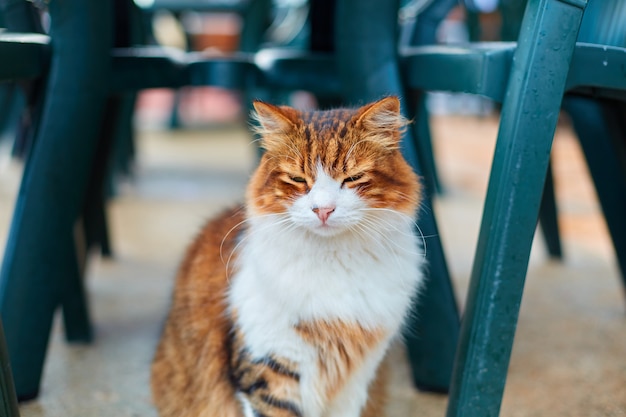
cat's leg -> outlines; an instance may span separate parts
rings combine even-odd
[[[374,408],[381,408],[377,403],[382,401],[379,397],[383,396],[384,384],[381,365],[381,361],[384,356],[387,345],[385,344],[371,353],[361,367],[355,370],[348,380],[343,388],[331,402],[324,417],[357,417],[362,416],[366,407],[370,395],[376,396],[373,400]],[[382,417],[382,415],[378,415],[375,417]]]
[[[322,417],[327,403],[327,390],[325,384],[321,383],[318,358],[316,353],[312,352],[311,357],[301,364],[301,373],[302,375],[300,388],[303,407],[305,417]]]
[[[310,381],[304,380],[301,388],[303,403],[311,406],[311,410],[319,404],[322,410],[321,417],[358,417],[366,402],[369,383],[373,380],[378,366],[389,344],[390,336],[385,330],[374,328],[367,328],[357,324],[338,321],[318,321],[316,322],[301,322],[295,328],[304,341],[314,349],[315,357],[310,361],[302,362],[301,366],[303,371],[309,366],[315,366]]]
[[[300,396],[300,383],[301,375],[297,364],[287,359],[269,355],[258,357],[252,355],[248,349],[244,348],[235,341],[231,361],[231,380],[237,392],[237,396],[244,411],[244,417],[298,417],[309,416],[302,412],[303,408]]]

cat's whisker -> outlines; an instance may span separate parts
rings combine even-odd
[[[385,228],[388,230],[407,236],[413,235],[413,232],[407,231],[407,229],[394,224],[386,219],[383,219],[378,216],[365,216],[362,222],[366,222],[373,226],[374,228],[379,229],[381,225],[385,225]],[[423,236],[421,233],[421,231],[415,222],[410,221],[412,225],[415,226],[421,236]],[[395,240],[390,236],[384,236],[395,244]],[[403,249],[401,250],[408,251],[405,247],[396,245],[397,247]],[[422,244],[425,245],[425,241],[422,237]],[[411,253],[417,253],[416,251]]]
[[[390,220],[392,219],[386,219],[379,213],[388,214],[392,214],[397,217],[403,222],[411,225],[417,227],[417,224],[413,218],[403,213],[399,212],[395,210],[382,208],[364,208],[360,210],[360,211],[366,214],[366,218],[375,219],[380,222],[388,227],[388,229],[407,235],[413,234],[412,233],[409,228],[402,224],[398,224]]]
[[[381,216],[376,214],[369,213],[363,218],[373,221],[377,222],[378,225],[383,226],[387,230],[396,232],[406,236],[410,236],[413,235],[412,228],[415,224],[411,219],[403,219],[403,224],[399,224],[392,221]],[[412,226],[407,226],[410,224]]]
[[[422,255],[422,252],[419,251],[419,247],[415,245],[415,251],[408,247],[401,245],[399,245],[395,239],[387,233],[383,233],[380,230],[380,225],[377,220],[369,219],[363,219],[363,223],[368,225],[377,233],[378,237],[392,245],[398,249],[408,254],[417,254]]]
[[[395,265],[400,265],[397,253],[393,249],[389,243],[394,243],[390,239],[375,228],[370,228],[366,227],[365,228],[366,224],[362,223],[358,225],[362,232],[366,233],[371,240],[377,246],[378,246],[385,250],[383,251],[387,256],[391,255],[393,257]]]
[[[423,258],[426,259],[427,255],[427,250],[428,250],[426,242],[426,237],[423,232],[419,225],[418,225],[416,221],[415,224],[416,229],[418,232],[422,242],[423,254]]]
[[[394,214],[411,221],[411,222],[417,231],[420,238],[422,242],[424,253],[423,251],[423,256],[426,257],[427,247],[426,238],[431,237],[436,237],[434,236],[425,236],[420,227],[418,223],[414,219],[407,215],[394,210],[389,209],[385,208],[369,208],[365,208],[361,211],[368,212],[381,211]],[[400,232],[403,232],[399,229],[394,229]]]
[[[243,224],[244,224],[249,220],[245,219],[244,219],[231,228],[223,237],[219,247],[220,260],[224,263],[223,252],[223,247],[225,242],[232,232]],[[234,250],[234,248],[232,252],[231,253],[231,257]]]
[[[250,146],[260,147],[262,142],[262,138],[260,136],[250,141],[248,144]]]
[[[278,221],[265,225],[261,228],[259,230],[255,230],[256,233],[259,233],[265,229],[286,223],[290,223],[290,218],[283,213],[279,214],[268,214],[258,215],[251,219],[247,219],[239,223],[252,222],[259,219],[277,217]],[[226,272],[229,277],[230,275],[230,263],[234,255],[244,242],[250,238],[250,233],[244,233],[232,250],[225,264]],[[223,262],[224,262],[221,251],[221,246],[220,248],[220,256]]]

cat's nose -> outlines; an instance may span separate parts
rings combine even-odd
[[[327,207],[313,207],[312,210],[318,217],[322,222],[323,223],[325,224],[332,212],[334,212],[335,208],[334,206],[331,206]]]

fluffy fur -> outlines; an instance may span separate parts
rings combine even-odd
[[[206,225],[189,249],[177,276],[171,309],[152,366],[152,394],[162,417],[378,417],[383,416],[385,377],[382,362],[391,341],[397,335],[420,284],[422,260],[414,222],[420,194],[419,181],[398,150],[404,120],[400,114],[398,98],[389,97],[360,108],[305,112],[258,102],[254,103],[265,153],[248,186],[245,206],[228,211]]]

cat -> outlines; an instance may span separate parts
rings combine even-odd
[[[399,152],[400,140],[407,121],[400,114],[400,103],[397,97],[387,97],[359,108],[307,112],[257,101],[254,105],[264,153],[247,187],[245,206],[232,208],[208,223],[188,249],[176,279],[172,303],[152,365],[151,385],[154,400],[161,417],[383,417],[386,381],[383,360],[392,340],[396,339],[421,284],[423,259],[414,218],[420,202],[421,188],[418,178]]]

